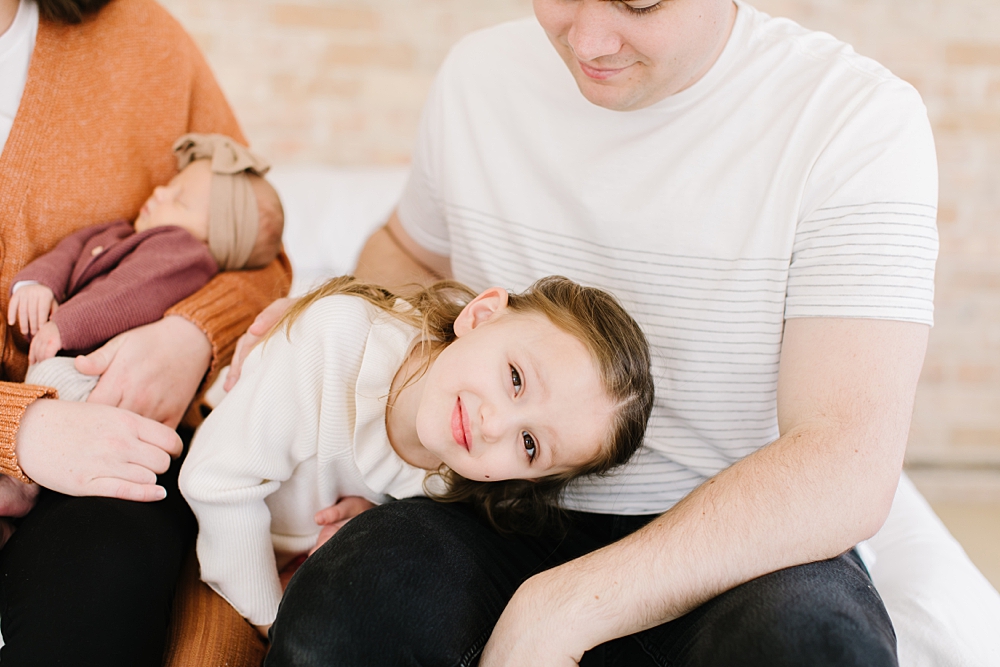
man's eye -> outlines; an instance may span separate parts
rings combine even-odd
[[[640,15],[646,14],[654,11],[658,9],[662,6],[662,1],[652,2],[648,2],[643,3],[638,0],[631,2],[622,2],[622,4],[629,13]]]
[[[515,391],[515,395],[519,394],[521,390],[522,386],[522,381],[519,373],[515,367],[510,366],[511,374],[511,380]]]
[[[530,433],[523,431],[521,434],[525,450],[529,458],[529,462],[533,462],[537,454],[537,447],[535,442]]]

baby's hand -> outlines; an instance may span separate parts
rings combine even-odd
[[[55,312],[57,305],[52,290],[41,284],[24,285],[12,295],[8,310],[8,325],[13,326],[15,322],[19,322],[21,333],[26,336],[29,334],[34,335],[48,321],[51,314]]]
[[[61,337],[57,325],[51,321],[44,323],[35,335],[31,342],[29,350],[29,364],[34,364],[45,360],[55,356],[58,351],[62,348]]]

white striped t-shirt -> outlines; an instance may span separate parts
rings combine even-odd
[[[630,112],[609,111],[587,102],[534,18],[471,34],[455,47],[440,70],[423,114],[410,181],[398,211],[406,231],[426,249],[450,256],[454,276],[477,290],[496,284],[519,291],[541,276],[559,274],[613,291],[642,326],[652,345],[657,401],[643,448],[626,468],[608,477],[579,480],[565,497],[572,509],[627,514],[663,512],[710,476],[779,437],[776,407],[778,366],[784,319],[802,317],[879,318],[932,324],[937,176],[933,142],[924,106],[913,88],[834,38],[764,14],[740,2],[734,32],[715,66],[695,85],[648,108]]]

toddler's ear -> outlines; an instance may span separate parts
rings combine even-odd
[[[456,319],[454,325],[454,329],[456,336],[460,337],[489,320],[506,309],[508,301],[508,292],[500,287],[492,287],[481,293],[466,305]]]

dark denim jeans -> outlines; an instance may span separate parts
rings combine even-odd
[[[346,667],[453,667],[475,665],[497,619],[519,584],[535,573],[604,546],[642,527],[654,518],[572,513],[569,533],[563,538],[504,537],[490,530],[465,506],[440,504],[426,499],[411,499],[382,506],[358,516],[303,565],[291,581],[272,630],[272,645],[265,667],[315,666]],[[706,666],[773,667],[794,666],[897,666],[894,630],[883,605],[859,559],[853,551],[832,560],[800,566],[761,577],[725,593],[673,622],[599,646],[583,655],[582,667]]]

